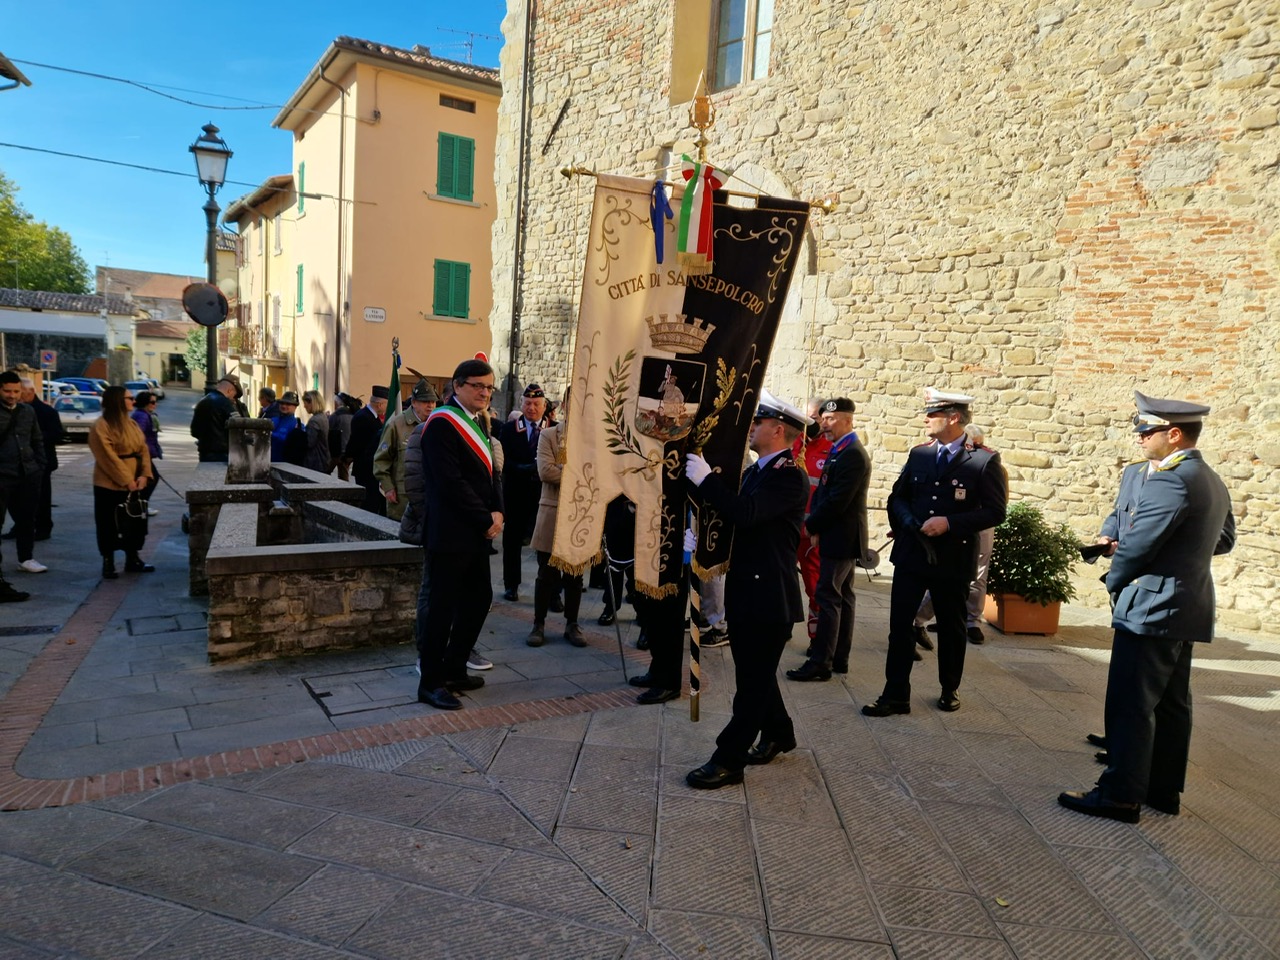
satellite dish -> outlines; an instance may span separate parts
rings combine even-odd
[[[185,311],[195,322],[207,327],[215,327],[226,320],[229,309],[228,299],[216,286],[208,283],[195,283],[187,286],[183,291],[182,300]]]

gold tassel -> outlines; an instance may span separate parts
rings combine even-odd
[[[709,260],[702,254],[695,252],[679,252],[677,256],[677,261],[685,275],[708,275],[712,273],[714,268],[714,262]]]
[[[659,600],[676,595],[679,590],[679,584],[670,584],[655,586],[641,583],[638,579],[635,583],[635,589],[645,596],[655,600]]]
[[[553,554],[548,561],[551,566],[571,576],[580,576],[604,559],[603,547],[596,555],[584,562],[577,564],[572,564]]]

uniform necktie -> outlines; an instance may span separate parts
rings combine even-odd
[[[937,463],[939,471],[945,469],[950,459],[950,451],[946,446],[942,447],[938,457]]]

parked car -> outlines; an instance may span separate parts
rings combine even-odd
[[[144,378],[151,386],[151,391],[159,401],[165,399],[165,393],[163,387],[159,381],[153,378]]]
[[[94,424],[101,416],[101,397],[83,394],[58,397],[52,405],[59,415],[64,432],[64,440],[82,439],[87,443],[88,436]]]
[[[124,386],[133,392],[135,396],[139,392],[144,391],[155,392],[152,386],[152,381],[145,379],[127,381]]]
[[[95,379],[74,377],[63,377],[62,382],[71,384],[75,386],[81,394],[101,396],[105,388],[109,384],[105,381]]]
[[[43,398],[46,402],[50,402],[57,397],[67,395],[74,395],[79,392],[75,385],[63,381],[53,380],[45,380],[43,383]]]

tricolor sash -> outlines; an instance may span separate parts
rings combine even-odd
[[[493,471],[493,459],[490,439],[476,421],[460,407],[450,402],[439,407],[429,415],[429,420],[440,418],[452,424],[468,446],[487,466],[491,475]]]

